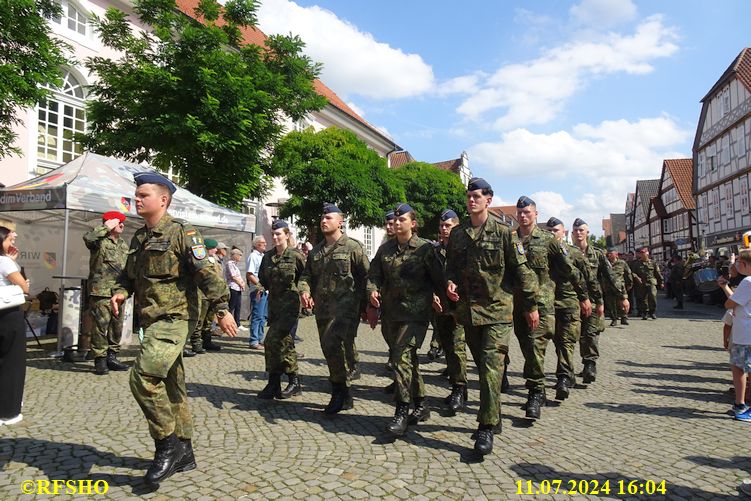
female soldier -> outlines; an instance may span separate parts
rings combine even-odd
[[[268,319],[270,327],[265,340],[265,359],[269,380],[266,386],[257,396],[263,399],[286,399],[302,393],[298,373],[297,356],[291,331],[298,319],[300,308],[300,299],[297,284],[304,267],[304,256],[294,248],[290,231],[285,221],[277,220],[272,225],[272,241],[275,247],[264,254],[259,270],[260,287],[257,294],[269,291],[268,307]],[[289,383],[283,392],[281,389],[281,373],[287,373]]]
[[[394,418],[387,427],[388,432],[398,436],[404,434],[408,425],[427,420],[431,414],[425,402],[425,389],[418,365],[417,348],[422,345],[431,316],[431,306],[433,302],[433,293],[442,290],[444,284],[442,268],[430,243],[414,234],[417,224],[415,212],[407,203],[399,205],[394,212],[395,237],[381,245],[371,264],[368,280],[369,303],[376,308],[383,306],[384,317],[382,322],[393,335],[394,343],[391,362],[395,368],[395,390],[396,409]],[[409,416],[410,404],[413,400],[415,405],[413,413]]]

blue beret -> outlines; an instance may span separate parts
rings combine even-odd
[[[560,219],[553,217],[552,217],[546,222],[547,227],[552,228],[559,225],[563,225],[563,223]]]
[[[276,230],[282,228],[288,228],[288,224],[285,220],[278,219],[272,223],[271,228],[272,230]]]
[[[580,218],[576,218],[573,223],[573,224],[574,227],[578,227],[583,225],[587,225],[587,223],[581,219]]]
[[[467,191],[484,190],[492,190],[490,184],[482,178],[475,177],[469,180],[467,187]]]
[[[384,215],[386,221],[390,221],[394,220],[396,216],[395,215],[393,210],[389,210],[391,211],[386,212],[385,217]]]
[[[441,213],[440,220],[443,221],[450,220],[448,219],[458,218],[458,216],[455,211],[454,211],[450,209],[446,209]]]
[[[518,208],[523,208],[531,205],[535,205],[536,207],[536,203],[530,198],[525,196],[521,196],[518,200],[516,206]]]
[[[134,174],[134,179],[137,186],[144,184],[159,184],[164,186],[168,188],[171,194],[174,194],[177,188],[170,180],[163,176],[155,172],[142,172]]]
[[[334,204],[330,203],[324,203],[323,206],[323,214],[335,213],[339,213],[343,212]]]
[[[403,203],[398,205],[394,211],[394,215],[397,217],[404,215],[414,210],[412,208],[409,204],[405,203]]]

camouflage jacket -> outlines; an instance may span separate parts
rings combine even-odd
[[[88,291],[91,296],[100,297],[111,297],[113,289],[124,270],[128,253],[128,245],[120,238],[113,240],[108,236],[109,232],[107,226],[101,225],[84,234],[83,239],[86,246],[90,251],[88,286]]]
[[[604,304],[603,288],[600,284],[602,284],[610,290],[616,291],[621,299],[627,299],[628,296],[623,284],[617,284],[613,275],[611,266],[604,253],[600,250],[589,244],[583,252],[590,267],[590,274],[595,280],[592,286],[595,290],[590,290],[590,297],[595,305],[600,305]]]
[[[565,249],[570,260],[579,272],[579,286],[575,288],[572,280],[559,275],[557,270],[551,269],[551,277],[555,285],[555,298],[554,305],[555,309],[579,310],[580,306],[580,302],[590,299],[589,292],[593,286],[593,279],[590,273],[590,269],[583,253],[576,247],[567,243],[560,243],[562,249]],[[587,284],[583,288],[581,284]]]
[[[446,256],[446,278],[455,284],[459,298],[456,307],[456,317],[458,322],[464,325],[487,325],[499,323],[511,323],[513,318],[513,283],[518,283],[523,311],[536,311],[537,279],[527,264],[523,246],[511,229],[493,217],[488,217],[485,223],[477,228],[471,227],[471,221],[467,220],[452,229],[449,239]]]
[[[643,285],[655,285],[659,288],[662,287],[663,281],[662,275],[658,264],[651,259],[647,259],[647,261],[636,260],[632,268],[633,274],[639,277]]]
[[[196,300],[196,285],[205,294],[213,311],[226,310],[229,293],[227,285],[207,258],[207,254],[201,235],[186,221],[165,214],[153,229],[149,229],[145,226],[137,230],[131,241],[126,268],[113,293],[134,294],[141,325],[145,328],[159,320],[171,319],[188,320],[188,303]]]
[[[538,288],[537,305],[541,315],[554,313],[555,292],[556,286],[555,280],[568,282],[579,297],[587,297],[586,284],[581,274],[569,257],[568,249],[560,244],[550,233],[545,232],[535,225],[530,235],[520,238],[524,247],[527,263],[537,277]],[[522,305],[523,297],[521,290],[517,284],[514,289],[514,300],[515,308]]]
[[[391,322],[429,321],[432,315],[433,293],[445,288],[445,280],[441,264],[430,242],[413,235],[402,249],[395,237],[381,245],[370,265],[367,287],[368,296],[374,291],[380,292],[384,319]]]
[[[440,300],[442,307],[441,315],[453,315],[455,304],[447,298],[445,285],[446,283],[446,245],[436,241],[433,245],[434,252],[441,266],[443,277],[444,287],[439,291],[434,292]]]
[[[633,277],[632,272],[627,262],[618,258],[611,266],[612,271],[615,282],[620,286],[623,287],[623,290],[628,291],[633,287]],[[609,294],[620,295],[619,290],[614,290],[608,287],[607,283],[603,283],[603,291]]]
[[[264,254],[259,270],[259,282],[269,292],[268,303],[268,320],[270,325],[286,331],[293,327],[298,318],[300,310],[300,298],[298,288],[298,282],[305,266],[305,260],[301,252],[293,248],[288,247],[280,256],[274,248]]]
[[[364,311],[366,303],[366,286],[369,264],[362,243],[343,234],[331,247],[327,248],[323,239],[309,253],[304,271],[298,283],[300,293],[310,293],[315,303],[315,313],[318,318],[348,317],[355,318]]]

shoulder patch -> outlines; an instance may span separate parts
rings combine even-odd
[[[193,255],[196,259],[200,260],[204,259],[207,255],[206,249],[204,245],[202,244],[198,244],[200,245],[192,245],[191,250]]]
[[[568,256],[569,254],[569,252],[567,246],[558,244],[561,249],[562,253],[564,256]]]
[[[517,242],[516,245],[517,252],[521,255],[524,255],[525,253],[523,245],[521,242]]]

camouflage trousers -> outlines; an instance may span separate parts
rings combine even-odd
[[[553,339],[554,344],[556,348],[557,360],[556,377],[566,376],[571,380],[572,384],[575,383],[574,358],[575,348],[580,336],[581,326],[580,311],[577,309],[555,309],[555,333]]]
[[[480,398],[480,407],[477,420],[480,424],[496,426],[500,421],[501,403],[501,381],[505,366],[504,359],[507,353],[512,325],[508,324],[477,325],[464,325],[466,341],[479,372]]]
[[[395,335],[395,342],[391,361],[395,368],[395,381],[396,385],[395,400],[402,403],[411,403],[413,399],[424,398],[426,394],[425,387],[419,368],[419,362],[417,352],[418,347],[422,345],[427,331],[428,322],[389,322],[389,331]]]
[[[194,328],[191,332],[189,338],[184,345],[194,347],[202,346],[203,339],[210,339],[212,323],[213,318],[209,318],[209,310],[210,302],[204,298],[202,299],[198,299],[198,313]]]
[[[359,353],[356,346],[356,338],[359,325],[359,321],[355,320],[352,324],[351,329],[352,330],[345,343],[345,351],[347,366],[348,370],[352,370],[359,365]]]
[[[554,337],[555,329],[555,315],[541,312],[538,327],[531,331],[524,315],[515,308],[514,313],[514,331],[518,340],[524,359],[523,377],[527,380],[525,384],[528,389],[543,390],[545,386],[545,378],[544,365],[546,350],[549,343]]]
[[[110,304],[110,298],[95,297],[92,295],[89,299],[89,303],[87,312],[90,318],[90,322],[91,350],[95,358],[105,357],[108,351],[115,353],[119,353],[120,347],[120,342],[122,337],[123,317],[113,315]]]
[[[655,284],[636,284],[634,287],[636,291],[636,298],[639,312],[641,315],[645,315],[653,313],[656,311],[656,301],[657,289]]]
[[[436,314],[431,321],[431,325],[433,330],[431,340],[429,345],[430,349],[434,349],[438,350],[443,349],[442,341],[441,340],[437,325]]]
[[[267,333],[264,341],[266,370],[269,374],[298,374],[298,365],[296,349],[290,329],[284,329],[271,325]]]
[[[192,419],[188,404],[182,355],[183,346],[192,326],[188,321],[180,320],[169,321],[160,320],[147,327],[144,331],[144,340],[134,366],[130,373],[130,386],[132,393],[147,419],[151,436],[156,440],[160,440],[174,433],[180,438],[191,439],[193,429]]]
[[[583,361],[596,361],[599,357],[599,337],[601,332],[604,331],[604,317],[598,316],[593,308],[592,316],[586,317],[582,317],[581,322],[579,342],[580,354]]]
[[[453,387],[454,385],[466,386],[467,382],[467,359],[465,335],[463,326],[459,325],[453,316],[449,315],[440,315],[436,314],[434,317],[433,327],[434,325],[433,338],[438,340],[438,346],[443,347],[445,353],[448,372],[450,381]],[[430,346],[433,347],[432,341]]]
[[[389,329],[390,323],[382,319],[381,324],[381,332],[385,342],[386,342],[388,349],[389,361],[393,355],[393,347],[395,343],[395,337],[393,333]]]
[[[348,377],[347,342],[354,346],[354,340],[350,339],[354,336],[359,319],[343,317],[323,318],[316,317],[316,323],[318,330],[321,347],[329,369],[329,379],[332,384],[343,384],[350,385]]]
[[[607,311],[611,320],[616,320],[626,318],[629,313],[622,309],[621,303],[622,299],[620,295],[616,293],[607,292],[604,292],[605,303],[605,307]]]

